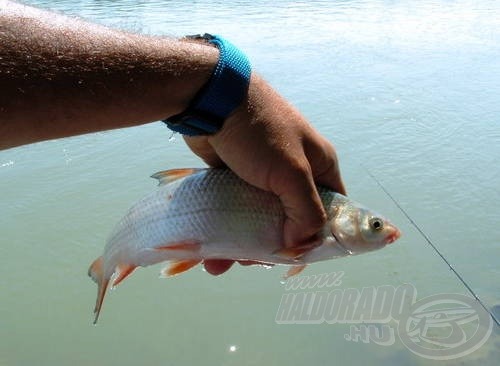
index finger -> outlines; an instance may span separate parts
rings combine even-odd
[[[314,138],[312,142],[305,141],[304,146],[304,151],[311,167],[312,174],[316,183],[323,185],[341,194],[345,195],[347,194],[343,180],[341,176],[339,164],[335,149],[329,141],[319,135]]]

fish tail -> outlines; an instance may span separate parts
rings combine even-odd
[[[95,318],[94,317],[93,325],[97,323],[99,315],[103,302],[104,298],[110,279],[111,278],[104,278],[103,263],[103,257],[101,256],[94,261],[91,265],[88,271],[88,274],[92,279],[98,285],[97,296],[94,312]]]

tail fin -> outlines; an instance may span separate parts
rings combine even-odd
[[[92,279],[98,286],[97,296],[96,303],[94,311],[95,316],[93,324],[97,323],[99,315],[102,305],[107,288],[109,283],[110,278],[104,278],[103,265],[103,260],[102,256],[94,261],[91,265],[88,271],[88,274]]]

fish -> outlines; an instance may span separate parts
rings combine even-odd
[[[298,274],[310,263],[359,254],[379,249],[397,240],[401,234],[398,228],[384,217],[341,194],[321,186],[317,187],[323,205],[327,214],[327,222],[319,232],[308,242],[292,247],[284,247],[283,228],[285,213],[279,197],[270,192],[262,190],[247,183],[230,170],[222,168],[186,168],[161,171],[151,176],[160,182],[157,189],[134,204],[117,224],[108,239],[102,255],[91,264],[88,274],[98,286],[93,323],[97,323],[107,289],[116,287],[138,267],[144,267],[166,261],[170,262],[160,273],[166,277],[174,276],[201,264],[205,265],[212,260],[238,261],[242,265],[256,264],[269,265],[281,264],[290,266],[285,278]]]

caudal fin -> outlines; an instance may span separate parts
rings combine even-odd
[[[95,316],[93,324],[97,323],[99,315],[103,302],[104,298],[109,282],[110,278],[104,278],[103,265],[103,260],[102,256],[94,261],[91,265],[88,271],[88,274],[92,279],[98,285],[97,296],[94,312]]]

